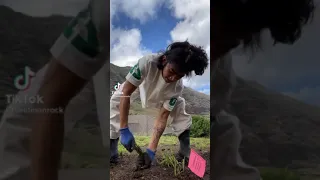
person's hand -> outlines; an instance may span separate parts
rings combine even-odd
[[[150,168],[152,163],[154,160],[155,156],[155,152],[149,149],[147,149],[146,152],[144,152],[142,156],[141,154],[138,158],[136,170],[140,170]]]
[[[124,128],[121,128],[120,131],[120,141],[123,146],[130,152],[134,151],[133,150],[134,144],[135,143],[133,134],[130,131],[128,127]]]

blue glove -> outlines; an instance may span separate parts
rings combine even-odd
[[[134,151],[133,150],[134,144],[135,143],[133,134],[130,131],[128,127],[124,128],[121,128],[120,131],[120,141],[123,146],[130,152]]]
[[[139,155],[136,167],[136,170],[140,170],[150,168],[153,161],[155,157],[155,152],[151,150],[148,148],[147,147],[146,152],[145,152],[141,155]]]
[[[151,160],[152,161],[153,161],[155,156],[155,152],[151,150],[148,148],[147,147],[146,151],[148,155]]]

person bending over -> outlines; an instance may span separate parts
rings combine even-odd
[[[208,57],[204,49],[191,44],[187,41],[183,42],[175,42],[168,46],[167,50],[163,53],[157,54],[153,54],[142,57],[134,67],[130,71],[126,77],[126,80],[112,96],[110,102],[110,120],[111,156],[110,163],[118,163],[118,141],[120,136],[120,142],[129,152],[133,152],[133,147],[135,142],[134,137],[128,126],[128,119],[130,103],[140,95],[141,102],[143,108],[158,108],[159,112],[155,122],[152,135],[151,140],[144,156],[139,157],[143,159],[138,161],[140,167],[145,168],[150,167],[152,161],[154,160],[159,140],[167,125],[169,115],[172,119],[172,127],[174,132],[178,137],[180,144],[180,148],[177,157],[180,161],[185,158],[188,159],[190,151],[190,128],[192,123],[192,119],[191,115],[187,114],[185,110],[185,99],[181,97],[183,89],[182,77],[191,77],[193,72],[197,75],[202,75],[208,65]]]
[[[91,0],[87,8],[75,17],[55,43],[51,50],[52,57],[42,83],[39,88],[38,94],[45,100],[38,108],[55,108],[60,107],[65,108],[72,98],[80,92],[84,86],[109,59],[109,50],[105,48],[110,41],[109,33],[110,25],[108,16],[109,12],[109,2],[104,0]],[[210,37],[212,50],[211,55],[211,76],[215,76],[216,61],[241,44],[254,47],[257,43],[262,30],[266,29],[270,30],[273,39],[277,42],[289,44],[293,44],[300,36],[302,28],[312,14],[314,6],[312,0],[216,0],[211,2],[211,33]],[[32,166],[32,180],[57,180],[59,163],[63,144],[64,126],[64,114],[57,114],[43,113],[31,117],[35,123],[32,129],[31,142]],[[259,174],[252,170],[244,168],[239,160],[238,144],[240,143],[238,124],[232,121],[226,121],[222,124],[215,121],[211,130],[213,141],[211,153],[211,161],[217,164],[212,166],[214,170],[211,174],[211,179],[239,179],[254,180],[259,179]],[[228,143],[230,139],[233,141],[231,146],[221,146]],[[210,119],[214,120],[219,113],[212,114]],[[219,91],[213,86],[211,94]],[[228,157],[234,157],[227,161],[223,161]],[[219,162],[226,162],[220,166]],[[229,172],[234,173],[231,177]]]

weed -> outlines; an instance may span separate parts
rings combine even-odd
[[[185,161],[183,158],[182,162],[178,162],[176,158],[172,152],[172,150],[169,154],[168,152],[163,152],[162,157],[162,161],[161,159],[160,165],[167,167],[169,167],[173,168],[174,172],[174,176],[177,176],[183,172],[184,172],[185,168]]]

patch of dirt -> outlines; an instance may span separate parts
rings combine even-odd
[[[119,163],[115,166],[111,167],[110,172],[110,176],[111,180],[153,180],[157,179],[166,180],[180,180],[184,179],[193,180],[201,180],[199,179],[209,180],[210,178],[210,156],[209,152],[205,152],[197,151],[207,162],[205,174],[203,178],[200,178],[190,171],[190,169],[185,166],[185,171],[175,177],[173,168],[168,167],[164,167],[159,164],[154,165],[149,169],[147,169],[139,171],[134,171],[135,169],[135,164],[138,156],[136,155],[125,155],[120,157],[120,159]]]

